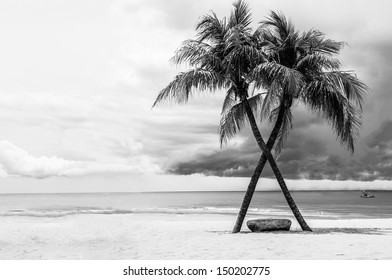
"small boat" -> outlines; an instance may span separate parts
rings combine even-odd
[[[375,196],[376,195],[370,194],[369,193],[365,191],[364,190],[360,196],[362,198],[374,198]]]
[[[364,198],[373,198],[376,196],[374,195],[362,195],[359,197]]]

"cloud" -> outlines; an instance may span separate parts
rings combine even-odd
[[[348,156],[337,152],[328,152],[327,143],[324,139],[304,133],[301,129],[291,133],[284,149],[277,160],[278,165],[285,178],[290,179],[331,180],[355,180],[362,181],[385,180],[392,180],[392,120],[386,120],[378,128],[366,137],[362,146],[361,156]],[[186,175],[198,173],[217,176],[250,177],[253,173],[261,153],[251,137],[241,143],[222,150],[218,150],[208,154],[198,154],[193,160],[174,163],[167,171],[172,173]],[[268,163],[262,174],[262,178],[275,178]]]
[[[134,0],[102,1],[75,4],[72,0],[50,5],[50,9],[44,9],[49,4],[40,0],[31,4],[0,5],[0,22],[11,29],[2,33],[4,52],[0,53],[0,125],[9,145],[2,143],[0,176],[12,175],[37,177],[66,176],[104,172],[160,172],[164,167],[168,173],[183,174],[199,173],[222,176],[250,176],[261,154],[250,134],[241,134],[237,142],[220,151],[217,133],[222,96],[204,94],[192,98],[186,106],[172,106],[149,110],[157,94],[181,69],[173,67],[168,61],[182,41],[195,36],[195,25],[199,17],[213,10],[219,17],[228,16],[233,1]],[[255,26],[272,10],[284,12],[301,31],[316,28],[326,33],[328,38],[347,41],[348,45],[340,56],[344,69],[352,69],[369,85],[370,95],[364,107],[364,128],[354,158],[343,152],[330,130],[319,117],[296,112],[294,127],[286,147],[277,162],[286,178],[316,178],[368,180],[379,178],[391,178],[390,161],[390,125],[388,121],[378,128],[379,124],[390,117],[392,79],[391,22],[387,1],[372,3],[365,1],[318,1],[314,6],[305,1],[269,0],[262,1],[248,0]],[[262,176],[273,178],[272,172],[267,164]],[[55,155],[52,157],[38,157],[33,155]],[[354,3],[356,13],[350,13]],[[12,143],[16,143],[25,150],[15,147]]]
[[[250,175],[251,170],[255,168],[255,164],[259,155],[259,149],[255,144],[254,140],[250,138],[245,138],[245,141],[234,144],[219,150],[218,145],[215,149],[208,153],[202,152],[194,155],[193,159],[188,159],[173,163],[173,165],[168,168],[168,172],[176,174],[188,175],[190,174],[199,173],[207,175],[241,177],[246,177]]]
[[[140,153],[141,152],[143,148],[143,144],[132,139],[119,140],[115,139],[116,140],[112,140],[111,147],[110,147],[113,153],[121,157],[128,158]]]
[[[105,163],[82,161],[70,160],[54,156],[50,157],[45,156],[35,157],[24,150],[5,140],[0,141],[0,163],[2,168],[0,172],[1,177],[14,176],[41,178],[39,179],[56,176],[73,176],[103,173],[101,174],[120,173],[131,173],[135,174],[148,173],[159,173],[160,169],[146,157],[140,155],[134,158],[126,164],[124,163]]]
[[[221,149],[217,147],[207,152],[204,151],[194,154],[192,158],[181,159],[171,164],[167,169],[168,172],[176,174],[188,174],[201,173],[207,175],[241,177],[250,177],[253,173],[256,166],[261,155],[261,151],[257,145],[249,128],[245,128],[237,137],[237,143],[231,144]],[[323,138],[317,133],[317,126],[320,120],[312,116],[306,118],[300,112],[298,120],[294,122],[294,127],[289,136],[283,151],[277,160],[282,172],[286,178],[297,179],[302,178],[308,162],[323,162],[326,158],[327,145]],[[274,175],[268,163],[264,169],[262,176],[268,178],[274,178]],[[262,134],[267,136],[271,127],[262,127]]]
[[[380,127],[370,135],[368,137],[367,145],[370,149],[374,150],[385,151],[391,151],[392,145],[392,120],[386,120],[382,123],[381,123]]]

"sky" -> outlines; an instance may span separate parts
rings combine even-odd
[[[221,93],[204,93],[191,98],[188,104],[179,106],[175,104],[151,108],[157,94],[184,68],[173,66],[169,61],[182,41],[195,37],[195,25],[200,17],[213,11],[220,17],[229,16],[233,1],[181,0],[98,0],[94,1],[78,0],[37,1],[3,0],[0,6],[0,192],[71,191],[85,191],[202,190],[244,190],[261,153],[247,128],[226,146],[220,147],[218,133],[221,105],[225,96]],[[390,189],[388,181],[392,180],[392,66],[392,20],[389,14],[391,6],[387,1],[365,1],[249,0],[254,28],[272,11],[282,11],[301,32],[317,28],[329,38],[347,43],[339,56],[344,70],[353,70],[369,89],[363,113],[363,126],[357,139],[353,155],[341,147],[332,131],[322,119],[299,106],[295,109],[293,127],[284,150],[278,159],[278,164],[291,189],[316,188],[339,189],[357,187]],[[267,167],[263,173],[265,189],[276,187],[271,169]]]

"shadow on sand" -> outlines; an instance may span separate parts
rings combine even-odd
[[[240,235],[241,234],[296,234],[332,234],[336,233],[338,234],[342,233],[347,234],[356,234],[379,235],[384,235],[390,233],[391,231],[390,229],[374,228],[313,228],[313,231],[311,232],[304,231],[295,229],[296,230],[284,231],[273,231],[254,233],[250,231],[241,231]],[[222,234],[230,234],[230,231],[209,231],[207,232]]]

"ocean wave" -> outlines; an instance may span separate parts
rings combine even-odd
[[[74,215],[96,214],[105,215],[134,214],[147,214],[151,213],[156,214],[173,214],[177,215],[194,214],[209,214],[230,215],[234,215],[238,214],[239,208],[221,207],[223,208],[215,207],[193,207],[191,208],[143,208],[121,209],[114,209],[110,208],[106,209],[92,208],[81,208],[59,209],[15,209],[0,213],[0,216],[16,216],[39,217],[53,218]],[[247,213],[248,215],[277,216],[288,216],[292,215],[291,210],[274,209],[250,208]],[[308,217],[313,217],[336,218],[337,215],[329,212],[321,211],[312,211],[306,210],[302,213]]]

